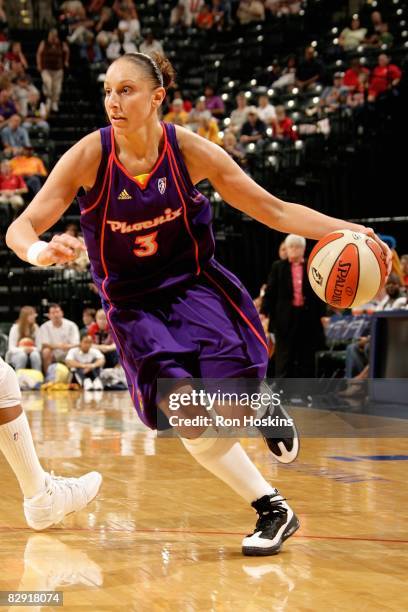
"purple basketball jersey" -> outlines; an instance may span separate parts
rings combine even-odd
[[[199,192],[192,183],[177,142],[174,124],[162,123],[164,142],[162,153],[144,185],[129,174],[116,156],[112,127],[101,128],[102,158],[95,185],[90,191],[78,198],[81,211],[81,224],[90,259],[93,278],[102,296],[109,302],[115,304],[137,302],[149,294],[194,279],[214,255],[214,240],[211,227],[211,208],[208,199]]]
[[[126,376],[131,396],[139,416],[147,426],[155,428],[157,415],[157,379],[200,377],[215,378],[264,377],[267,365],[267,347],[261,323],[251,298],[237,278],[214,259],[214,241],[211,226],[211,211],[209,201],[193,186],[177,143],[175,129],[172,124],[163,124],[164,148],[146,183],[142,186],[122,165],[115,154],[112,127],[101,128],[102,158],[95,185],[86,195],[80,196],[81,224],[91,263],[92,274],[99,291]]]

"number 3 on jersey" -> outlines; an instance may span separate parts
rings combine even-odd
[[[156,239],[158,233],[157,231],[150,234],[145,235],[136,237],[135,241],[135,245],[139,246],[133,250],[135,256],[140,257],[145,257],[153,255],[158,251],[158,245]]]

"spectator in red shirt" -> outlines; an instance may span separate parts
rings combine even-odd
[[[103,354],[105,358],[105,367],[110,368],[115,367],[118,363],[118,357],[115,346],[108,323],[106,315],[103,309],[99,309],[96,313],[96,321],[89,326],[88,333],[91,337],[93,342],[93,347],[99,349]]]
[[[293,121],[286,116],[286,112],[284,106],[280,105],[275,107],[276,114],[276,118],[271,120],[271,124],[273,129],[273,134],[274,138],[281,140],[289,140],[293,142],[297,140],[298,136],[297,132],[293,129],[294,125]]]
[[[387,54],[383,53],[378,56],[378,64],[373,70],[371,75],[369,91],[369,100],[375,100],[379,94],[383,93],[399,84],[402,74],[402,72],[400,68],[394,64],[390,64],[390,58]]]
[[[360,72],[358,79],[358,83],[355,89],[350,89],[347,98],[347,105],[352,108],[360,107],[360,106],[364,105],[368,95],[369,81],[369,77],[368,73],[364,72]]]
[[[18,40],[10,43],[10,49],[5,55],[5,60],[8,64],[9,70],[11,69],[13,64],[21,64],[22,69],[25,70],[28,68],[28,63],[22,51],[21,44]]]
[[[353,58],[351,62],[350,68],[346,71],[343,80],[343,85],[349,88],[350,91],[358,90],[360,86],[360,76],[363,72],[363,74],[369,75],[369,70],[362,65],[359,58]]]
[[[207,30],[212,28],[214,24],[214,16],[210,9],[208,5],[204,3],[201,8],[199,13],[196,18],[196,24],[198,28],[202,29]]]
[[[28,192],[27,186],[22,176],[12,174],[11,166],[8,161],[2,161],[0,168],[0,204],[10,204],[14,211],[16,211],[24,205],[24,201],[21,194]]]

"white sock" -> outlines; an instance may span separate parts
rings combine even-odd
[[[32,497],[45,488],[45,473],[41,466],[37,456],[27,418],[24,412],[14,420],[0,426],[0,449],[4,454],[10,466],[14,472],[17,478],[24,496],[27,498]]]
[[[240,496],[250,503],[263,496],[274,494],[275,490],[263,477],[238,441],[228,438],[216,438],[198,438],[193,440],[181,438],[183,444],[193,457],[205,468],[228,485]]]

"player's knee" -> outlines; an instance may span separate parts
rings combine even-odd
[[[0,408],[8,408],[19,405],[21,402],[21,393],[18,382],[16,373],[10,365],[3,362],[1,368],[0,401]]]
[[[191,438],[180,438],[187,451],[194,456],[207,454],[214,458],[221,456],[227,453],[237,441],[236,439],[219,437],[218,433],[215,429],[210,431],[208,429],[205,434],[193,439]]]

